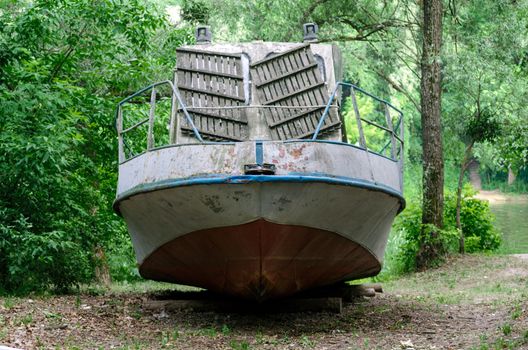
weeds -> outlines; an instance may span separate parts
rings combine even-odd
[[[236,350],[249,350],[250,348],[250,346],[248,342],[246,341],[240,341],[232,340],[231,339],[230,344],[231,349]]]
[[[228,336],[231,332],[231,329],[227,326],[229,325],[224,324],[222,327],[221,332],[224,336]]]
[[[311,338],[307,337],[309,336],[303,335],[301,337],[301,345],[304,347],[308,347],[313,348],[315,346],[315,342],[309,339]]]
[[[33,317],[31,314],[27,314],[15,322],[15,324],[20,325],[28,325],[32,323],[33,321]]]
[[[4,327],[0,328],[0,341],[2,341],[7,337],[8,333],[8,329],[7,327]]]
[[[12,298],[5,298],[3,304],[4,308],[9,309],[13,308],[16,304],[14,299]]]
[[[217,336],[217,330],[213,327],[209,327],[207,328],[203,328],[198,331],[198,335],[203,336],[212,337],[212,338]]]
[[[510,335],[512,333],[512,329],[510,324],[509,323],[505,323],[507,324],[504,324],[501,328],[502,333],[506,336]]]
[[[522,314],[522,309],[519,303],[517,303],[517,304],[514,308],[511,315],[512,319],[515,320],[519,318]]]

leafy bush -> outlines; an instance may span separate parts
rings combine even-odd
[[[439,265],[448,254],[456,250],[458,239],[458,232],[450,226],[440,230],[433,225],[424,225],[421,223],[422,217],[422,211],[420,203],[413,202],[409,204],[406,210],[402,213],[395,226],[397,233],[402,237],[402,241],[398,251],[396,259],[398,268],[396,269],[398,273],[402,273],[414,270],[417,262],[416,259],[421,246],[433,246],[440,250],[438,256],[442,260],[430,262],[432,266]]]
[[[133,249],[129,235],[125,231],[121,231],[125,233],[116,237],[115,237],[108,250],[108,263],[111,276],[114,281],[125,282],[123,281],[130,282],[141,280],[138,269]]]
[[[444,228],[440,230],[431,225],[422,225],[422,207],[420,201],[410,201],[405,211],[397,218],[392,235],[398,238],[392,240],[398,244],[398,249],[390,248],[391,254],[388,258],[391,264],[391,272],[398,274],[413,271],[416,266],[416,257],[422,244],[434,246],[440,249],[439,256],[443,257],[458,250],[460,232],[456,228],[455,220],[456,210],[456,195],[446,191],[444,215]],[[470,187],[465,187],[462,200],[461,215],[461,221],[462,229],[466,238],[465,245],[468,253],[497,250],[501,243],[501,236],[493,226],[493,217],[487,202],[472,198],[475,193]],[[438,265],[442,261],[432,261],[432,265]],[[437,235],[431,235],[433,231]]]
[[[15,291],[19,293],[26,293],[37,290],[53,289],[58,292],[64,292],[75,284],[88,281],[91,277],[90,260],[89,256],[78,242],[72,241],[70,236],[62,231],[53,231],[36,234],[31,231],[32,226],[25,218],[21,217],[15,222],[17,226],[6,226],[0,223],[0,249],[1,259],[0,266],[3,270],[0,276],[0,284],[5,291]]]
[[[466,252],[470,253],[482,251],[494,251],[501,245],[502,239],[500,234],[493,225],[494,216],[489,207],[488,202],[473,198],[476,192],[470,185],[466,185],[463,190],[461,206],[461,224],[463,233],[465,237],[465,248]],[[456,206],[456,196],[454,193],[446,192],[445,217],[446,224],[453,227],[455,226]]]
[[[492,221],[493,216],[489,208],[488,202],[472,198],[464,200],[462,207],[461,216],[462,229],[465,235],[466,239],[472,239],[477,243],[476,246],[470,246],[466,247],[467,252],[486,251],[492,251],[498,249],[501,244],[502,239],[500,234],[494,227]]]

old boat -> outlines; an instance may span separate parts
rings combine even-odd
[[[119,176],[115,209],[126,221],[136,253],[140,273],[144,278],[201,287],[222,294],[259,301],[287,296],[303,290],[379,274],[391,224],[404,205],[402,193],[403,139],[402,111],[353,85],[340,82],[341,71],[340,54],[336,46],[314,42],[294,43],[257,42],[234,44],[211,44],[208,28],[201,28],[197,31],[198,45],[178,48],[174,80],[154,84],[119,102],[117,113],[119,152]],[[348,105],[348,113],[342,113],[340,106]],[[305,33],[313,29],[305,25]]]

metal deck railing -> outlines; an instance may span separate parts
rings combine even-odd
[[[178,112],[182,112],[190,127],[194,136],[200,143],[211,144],[219,143],[215,141],[205,141],[200,132],[196,127],[177,87],[171,81],[165,80],[148,86],[127,97],[118,103],[116,114],[116,125],[118,136],[119,163],[160,146],[179,144],[178,135],[181,128]],[[321,133],[322,128],[331,108],[337,108],[336,98],[343,93],[343,89],[350,89],[350,100],[352,107],[352,111],[355,122],[354,133],[347,133],[346,127],[341,129],[344,134],[343,143],[347,143],[363,150],[383,156],[402,163],[403,159],[404,135],[403,112],[390,103],[350,83],[338,82],[335,87],[324,109],[317,126],[310,139],[302,139],[308,141],[318,141]],[[168,86],[170,90],[170,101],[171,105],[169,115],[168,140],[164,145],[155,146],[155,136],[156,108],[158,90],[163,86]],[[148,117],[139,120],[129,127],[124,128],[124,112],[123,107],[150,90],[149,110]],[[136,154],[126,139],[126,135],[148,123],[148,128],[146,135],[146,148]],[[242,106],[208,107],[194,107],[192,108],[221,109],[246,108],[293,108],[291,109],[322,107],[324,106],[284,106],[262,105],[246,105]],[[373,101],[379,104],[376,109],[371,104],[370,118],[362,116],[361,107],[365,106],[359,103],[358,93],[370,99],[367,105]],[[385,134],[382,146],[377,142],[370,142],[369,138],[380,139],[380,132]],[[366,133],[364,128],[372,128],[370,132]],[[346,121],[343,116],[342,121],[346,126]],[[397,119],[392,118],[395,111]],[[342,105],[340,112],[344,112]]]

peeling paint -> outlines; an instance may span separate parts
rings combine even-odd
[[[179,145],[153,150],[145,153],[120,165],[117,195],[121,194],[144,184],[192,178],[199,176],[238,176],[244,174],[244,165],[255,163],[255,141],[232,144],[199,144]],[[401,192],[401,173],[399,169],[399,164],[386,158],[370,154],[368,158],[365,151],[345,144],[303,141],[295,142],[286,142],[274,141],[263,143],[264,162],[275,165],[277,170],[275,176],[295,174],[325,174],[325,176],[338,176],[363,180],[373,181]],[[232,183],[244,183],[245,179],[233,178]]]
[[[295,159],[299,159],[303,154],[303,152],[306,147],[306,145],[304,144],[299,147],[294,147],[294,148],[290,150],[290,155]]]

